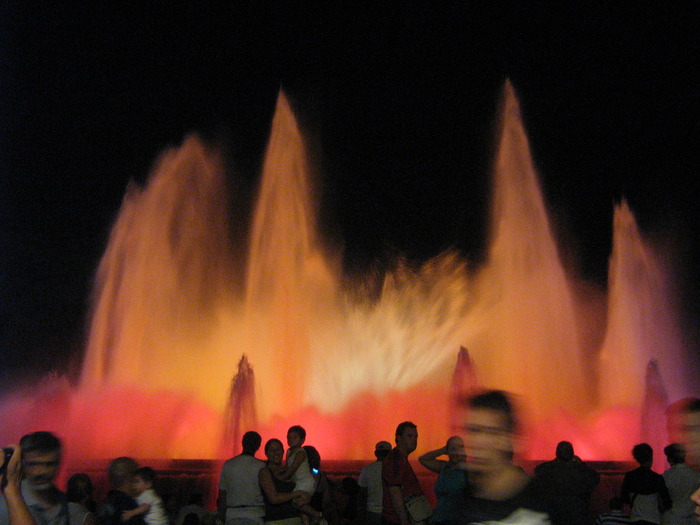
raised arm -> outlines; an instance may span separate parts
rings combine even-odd
[[[439,473],[448,463],[447,461],[436,459],[440,456],[447,454],[447,447],[442,447],[439,449],[433,450],[426,453],[419,457],[419,462],[426,468],[434,472]]]
[[[21,450],[19,446],[15,445],[11,445],[13,452],[12,458],[10,459],[5,472],[0,479],[0,484],[7,506],[9,521],[9,525],[35,525],[35,521],[22,497],[21,490],[22,473],[21,468]],[[3,454],[2,459],[6,459]]]

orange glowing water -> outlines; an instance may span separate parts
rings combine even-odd
[[[230,385],[242,356],[246,355],[256,375],[254,387],[259,430],[264,438],[284,436],[290,424],[302,424],[325,459],[368,459],[377,440],[393,440],[395,425],[408,418],[419,424],[419,451],[440,447],[452,432],[450,392],[478,384],[516,392],[526,415],[530,458],[550,457],[557,441],[568,438],[583,459],[627,459],[631,445],[640,437],[640,413],[645,402],[661,406],[662,391],[671,401],[692,392],[698,368],[685,353],[662,266],[636,227],[631,211],[624,203],[616,209],[609,298],[602,292],[583,298],[583,284],[561,262],[513,90],[506,85],[502,125],[494,171],[494,192],[487,264],[474,274],[456,253],[443,253],[416,270],[402,264],[384,277],[380,297],[364,298],[341,278],[337,253],[329,253],[318,233],[309,164],[302,134],[283,95],[279,98],[264,166],[245,265],[234,264],[227,208],[231,192],[218,156],[194,137],[162,156],[145,189],[130,187],[98,271],[90,335],[80,387],[74,391],[60,380],[49,381],[37,392],[15,394],[0,404],[0,420],[14,422],[0,437],[14,441],[22,432],[40,428],[53,429],[65,438],[69,454],[100,458],[128,454],[144,458],[217,458],[231,454],[221,448]],[[646,387],[644,369],[653,356],[660,363],[654,388]],[[236,292],[234,267],[246,267],[245,292]],[[600,326],[588,312],[589,308],[607,309],[607,326]],[[459,347],[469,348],[470,364],[463,357],[453,377]]]

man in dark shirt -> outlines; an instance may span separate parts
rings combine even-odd
[[[599,481],[599,474],[583,462],[574,453],[573,445],[567,441],[561,441],[556,448],[555,459],[538,465],[535,469],[535,477],[542,482],[542,486],[546,488],[554,521],[574,525],[584,525],[590,523],[590,518],[588,514],[591,495]]]
[[[645,442],[634,446],[632,453],[635,459],[639,463],[640,467],[625,474],[622,485],[621,496],[624,503],[630,505],[630,522],[642,525],[657,525],[661,523],[661,515],[663,511],[671,507],[671,499],[664,480],[661,475],[651,470],[653,459],[653,448]]]

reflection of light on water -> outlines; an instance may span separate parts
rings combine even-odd
[[[340,276],[337,254],[328,253],[318,235],[303,139],[284,96],[279,99],[251,231],[244,292],[236,294],[232,245],[227,221],[228,191],[223,169],[216,155],[194,138],[164,155],[145,189],[130,187],[99,268],[94,310],[81,386],[77,394],[65,385],[51,395],[57,417],[33,417],[40,403],[29,396],[3,403],[0,414],[26,414],[11,428],[14,437],[29,428],[55,428],[85,455],[95,457],[131,454],[143,457],[203,458],[229,454],[219,449],[229,385],[242,355],[246,354],[255,372],[255,390],[262,437],[283,437],[291,424],[303,424],[325,458],[367,458],[379,438],[391,441],[396,423],[409,418],[419,425],[420,449],[439,448],[450,433],[449,390],[464,382],[515,391],[527,409],[531,456],[550,456],[557,440],[570,439],[582,458],[625,459],[638,429],[644,365],[651,356],[657,356],[664,381],[688,386],[671,365],[685,362],[678,344],[659,354],[647,342],[654,339],[638,325],[651,312],[664,311],[655,327],[677,342],[671,304],[659,300],[663,293],[650,269],[625,278],[629,263],[636,269],[636,253],[652,254],[635,228],[615,229],[607,339],[601,355],[605,364],[599,389],[596,365],[598,349],[585,346],[602,327],[585,322],[577,284],[560,262],[513,91],[508,86],[501,139],[496,160],[488,263],[475,274],[456,253],[445,253],[415,269],[400,261],[381,279],[380,293],[373,297],[358,292],[368,285],[360,281],[352,291]],[[470,350],[469,378],[451,377],[460,345]],[[659,272],[650,254],[642,266]]]

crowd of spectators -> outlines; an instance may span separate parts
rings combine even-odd
[[[242,439],[243,452],[225,462],[221,470],[216,511],[206,512],[200,493],[178,511],[177,517],[169,513],[156,490],[156,471],[126,456],[112,460],[107,469],[110,490],[99,505],[93,500],[94,486],[88,474],[79,473],[69,477],[65,493],[54,484],[61,464],[62,442],[51,432],[40,431],[23,436],[18,444],[4,448],[0,460],[0,525],[424,525],[518,524],[523,525],[603,525],[626,523],[665,525],[687,525],[700,522],[700,399],[687,400],[681,414],[683,442],[669,444],[664,450],[670,468],[661,474],[652,470],[654,449],[642,442],[631,450],[638,467],[625,474],[619,492],[611,499],[609,511],[594,517],[589,508],[591,496],[601,476],[575,454],[572,442],[562,441],[557,445],[554,459],[538,464],[531,476],[515,462],[521,447],[520,424],[508,394],[493,390],[463,399],[462,433],[449,438],[444,447],[424,453],[417,459],[422,466],[437,475],[434,488],[437,504],[433,509],[408,457],[418,448],[418,427],[410,421],[401,422],[396,429],[393,446],[387,441],[378,441],[374,451],[376,460],[363,467],[357,480],[351,476],[332,481],[321,468],[321,458],[317,448],[305,444],[306,430],[298,425],[288,429],[286,450],[281,440],[272,438],[263,445],[265,460],[255,457],[262,445],[262,437],[255,431],[246,432]]]

